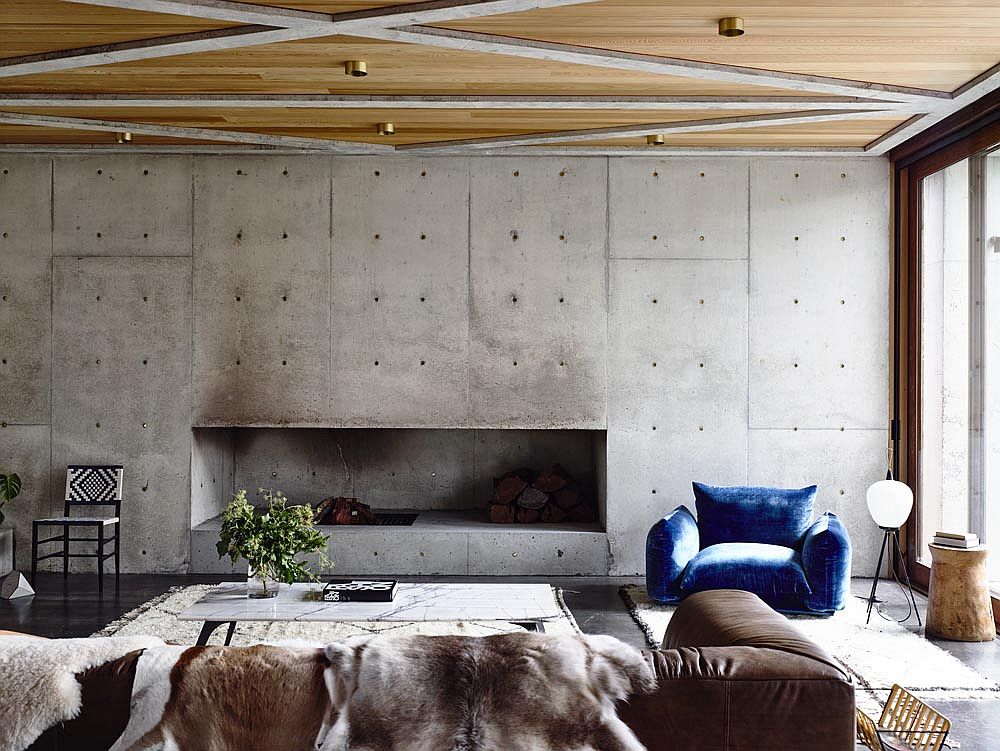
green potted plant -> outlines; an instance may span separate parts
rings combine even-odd
[[[6,503],[14,500],[19,494],[22,486],[19,476],[15,473],[4,474],[0,473],[0,525],[2,525],[5,518],[3,511],[3,507]]]
[[[267,505],[260,511],[248,501],[246,490],[240,490],[226,508],[217,548],[220,558],[227,556],[235,563],[242,557],[249,562],[248,583],[248,596],[254,598],[273,597],[277,595],[279,582],[290,584],[298,580],[316,580],[305,563],[296,559],[300,554],[317,553],[323,566],[330,564],[325,552],[328,538],[320,533],[314,526],[312,509],[306,505],[288,505],[288,500],[281,491],[259,488],[259,496]]]

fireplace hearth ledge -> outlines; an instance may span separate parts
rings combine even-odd
[[[485,509],[451,511],[391,509],[392,513],[410,511],[419,515],[412,526],[321,526],[322,531],[330,537],[328,555],[334,563],[333,576],[396,575],[542,575],[559,576],[582,575],[606,576],[609,572],[609,547],[607,535],[597,524],[556,524],[498,525],[487,521]],[[228,559],[219,560],[215,547],[221,525],[221,517],[215,517],[196,526],[191,533],[191,573],[221,574],[245,572],[245,565],[232,567]]]

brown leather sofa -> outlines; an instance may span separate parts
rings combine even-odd
[[[661,649],[647,652],[660,683],[654,694],[631,697],[618,713],[650,751],[791,751],[798,748],[813,751],[853,751],[855,732],[855,689],[849,677],[831,657],[753,594],[732,590],[717,590],[690,595],[675,611]],[[31,746],[30,751],[105,751],[113,744],[128,722],[131,692],[139,651],[79,674],[84,704],[79,717],[49,730]]]
[[[661,649],[649,653],[660,684],[654,694],[632,697],[618,713],[650,751],[790,751],[795,748],[816,751],[852,751],[855,747],[855,686],[841,667],[822,649],[752,593],[733,590],[717,590],[692,594],[678,607],[668,626]]]

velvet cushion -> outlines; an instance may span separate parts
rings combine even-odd
[[[685,594],[716,589],[738,589],[754,593],[769,604],[783,606],[791,600],[800,601],[811,592],[796,551],[787,547],[757,543],[718,543],[703,549],[689,563],[681,583],[681,588]]]
[[[718,487],[695,482],[693,486],[695,496],[701,545],[705,548],[722,543],[747,542],[797,548],[812,520],[813,504],[817,489],[815,485],[799,489],[789,489],[754,487]]]

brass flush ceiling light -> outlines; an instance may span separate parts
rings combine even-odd
[[[367,70],[367,65],[366,61],[358,60],[349,60],[344,63],[345,70],[345,74],[354,77],[364,77],[368,75]]]
[[[741,17],[727,17],[719,20],[718,29],[719,36],[728,37],[736,37],[745,34],[744,21]]]
[[[128,144],[132,143],[133,139],[133,134],[130,132],[124,131],[122,132],[115,132],[115,142],[118,144]]]
[[[648,146],[663,146],[665,143],[665,138],[663,134],[656,134],[652,135],[647,135],[646,142]]]
[[[385,122],[381,123],[378,123],[376,127],[377,134],[380,136],[390,136],[395,134],[395,128],[394,123],[390,122]]]

